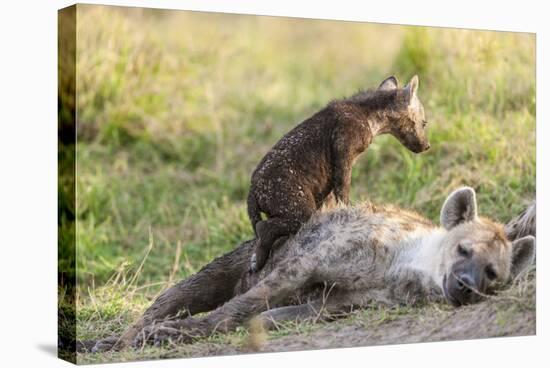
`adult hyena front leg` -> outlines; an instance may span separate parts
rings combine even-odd
[[[135,346],[141,346],[146,342],[160,344],[169,340],[176,343],[189,342],[196,337],[205,337],[217,332],[226,332],[234,329],[256,315],[268,309],[272,305],[288,297],[295,291],[303,287],[310,282],[314,282],[313,278],[316,262],[312,262],[308,257],[295,256],[274,269],[268,276],[244,294],[235,297],[203,318],[197,319],[190,317],[178,320],[167,321],[147,327],[135,338]]]
[[[313,322],[321,320],[333,320],[348,315],[355,307],[360,308],[367,304],[368,298],[365,293],[355,290],[350,291],[346,290],[333,290],[334,283],[328,288],[328,292],[321,297],[303,304],[286,306],[270,309],[263,312],[259,315],[260,320],[266,329],[276,329],[281,323],[288,322],[305,322],[309,321]]]
[[[150,325],[179,314],[187,316],[212,310],[229,300],[234,296],[235,287],[248,268],[248,261],[252,253],[255,240],[245,242],[231,252],[216,259],[204,267],[197,273],[169,288],[162,293],[145,312],[143,316],[132,326],[125,331],[120,337],[113,336],[97,341],[92,351],[103,351],[113,349],[118,350],[131,344],[141,330]]]

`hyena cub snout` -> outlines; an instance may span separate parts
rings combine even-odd
[[[417,94],[418,84],[418,77],[414,76],[404,89],[398,92],[401,96],[396,118],[392,125],[391,132],[402,144],[414,153],[420,153],[428,150],[431,146],[428,139],[427,132],[427,127],[428,123],[425,116],[424,108]]]
[[[427,134],[427,130],[426,128],[428,123],[422,113],[422,117],[418,121],[414,121],[415,129],[416,127],[416,132],[413,136],[413,140],[409,144],[408,148],[415,153],[421,153],[426,151],[430,149],[431,147]]]
[[[413,138],[411,143],[416,149],[411,148],[412,152],[419,153],[429,150],[431,146],[428,139],[427,130],[428,122],[426,119],[423,106],[417,96],[415,94],[416,101],[411,104],[409,115],[410,115],[411,124],[414,124],[415,130],[415,134],[412,135]]]
[[[415,153],[421,153],[426,151],[431,148],[427,135],[426,128],[427,121],[423,121],[419,123],[412,121],[405,123],[412,125],[414,130],[410,134],[407,129],[403,132],[400,132],[401,137],[397,136],[401,143],[411,151]]]

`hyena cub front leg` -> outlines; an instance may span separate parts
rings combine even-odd
[[[193,338],[208,336],[216,332],[226,332],[234,329],[256,315],[268,309],[272,305],[288,297],[295,291],[306,285],[311,279],[316,262],[304,262],[304,258],[292,257],[276,268],[264,279],[255,286],[245,293],[235,297],[203,318],[197,318],[189,317],[184,319],[162,322],[144,329],[136,338],[134,342],[134,346],[141,346],[147,342],[158,345],[168,341],[183,343],[191,342]]]
[[[333,187],[333,191],[336,202],[341,202],[345,204],[349,204],[349,198],[350,194],[352,170],[353,164],[360,153],[364,151],[368,145],[368,140],[373,139],[356,133],[362,129],[365,123],[358,123],[354,121],[348,121],[349,126],[358,125],[357,129],[351,131],[342,127],[337,128],[333,134],[333,142],[332,146],[333,156],[333,172],[332,177]]]

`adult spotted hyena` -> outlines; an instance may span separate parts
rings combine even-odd
[[[418,154],[430,148],[426,133],[426,123],[423,106],[417,95],[418,77],[414,76],[405,87],[399,89],[397,79],[392,76],[383,81],[378,89],[360,92],[349,98],[334,101],[287,133],[263,158],[253,173],[248,198],[248,213],[253,228],[258,239],[255,251],[251,260],[250,270],[255,272],[263,267],[273,246],[284,243],[287,237],[295,233],[321,206],[329,196],[346,204],[349,200],[352,166],[359,155],[366,150],[376,136],[383,134],[391,134],[410,150]],[[266,219],[262,220],[262,213],[266,215]]]
[[[465,187],[452,192],[443,205],[440,218],[441,226],[436,226],[420,215],[394,207],[380,207],[368,204],[348,208],[342,207],[320,212],[311,218],[296,235],[274,253],[264,268],[257,274],[258,280],[245,287],[242,294],[227,290],[228,286],[246,282],[250,276],[240,263],[241,278],[233,279],[228,260],[235,259],[253,251],[252,242],[239,248],[242,254],[231,253],[216,260],[195,275],[161,295],[140,321],[120,338],[108,338],[97,343],[96,350],[109,348],[118,341],[117,347],[153,341],[159,343],[167,339],[184,342],[193,337],[209,335],[215,331],[229,331],[258,314],[266,321],[306,318],[318,312],[321,307],[327,312],[336,312],[373,303],[381,303],[389,305],[408,304],[431,300],[445,300],[456,306],[475,302],[498,289],[527,267],[533,260],[535,252],[535,238],[529,235],[512,241],[507,240],[503,226],[478,215],[474,189]],[[152,316],[175,315],[178,309],[184,309],[187,315],[214,309],[204,318],[186,317],[160,321]]]

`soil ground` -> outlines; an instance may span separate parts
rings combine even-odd
[[[515,282],[509,289],[478,304],[456,308],[443,304],[431,304],[419,307],[402,307],[392,308],[380,307],[352,312],[344,318],[329,322],[317,322],[287,323],[272,331],[257,331],[251,332],[245,328],[239,328],[236,332],[225,335],[217,335],[186,345],[171,345],[160,347],[146,347],[140,350],[128,349],[122,351],[97,354],[88,353],[77,356],[79,363],[96,363],[112,361],[146,360],[150,359],[216,356],[248,353],[293,351],[427,342],[473,339],[496,337],[534,335],[536,331],[536,302],[534,270]]]

